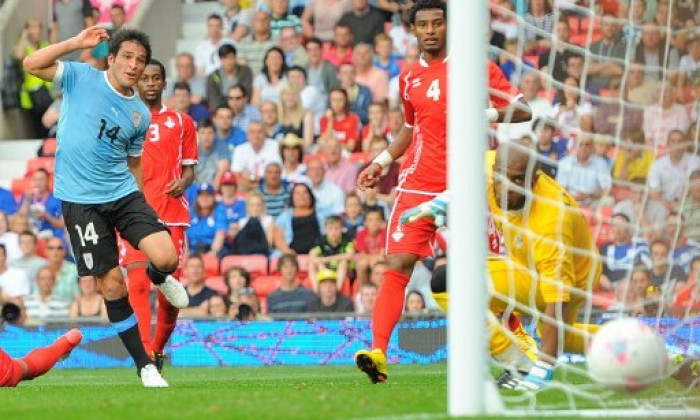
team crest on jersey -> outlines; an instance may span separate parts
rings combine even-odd
[[[83,259],[86,266],[90,271],[92,269],[94,264],[93,259],[92,253],[87,253],[83,254]]]
[[[168,116],[166,121],[164,124],[168,129],[172,129],[175,125],[175,123],[170,116]]]
[[[133,111],[132,112],[132,119],[134,126],[135,127],[139,127],[141,123],[142,115],[141,113],[135,110]]]
[[[392,239],[395,241],[393,242],[398,242],[404,237],[404,233],[401,224],[398,224],[396,229],[392,234]]]

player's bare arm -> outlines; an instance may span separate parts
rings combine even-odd
[[[194,165],[184,165],[181,179],[174,180],[170,182],[166,189],[165,194],[166,194],[172,197],[177,198],[183,195],[185,190],[194,182],[195,174]]]
[[[58,59],[64,55],[80,49],[92,48],[109,38],[105,29],[99,26],[92,26],[85,29],[75,36],[66,40],[37,50],[28,56],[23,61],[24,69],[30,74],[40,78],[46,81],[52,81],[55,77],[58,66]]]
[[[495,122],[502,123],[518,123],[530,121],[532,118],[532,112],[526,101],[522,97],[505,108],[497,109],[498,117]]]
[[[132,173],[135,179],[139,189],[142,190],[143,188],[143,175],[141,163],[141,156],[127,156],[127,164],[129,169]]]
[[[389,165],[394,161],[402,157],[411,144],[413,137],[413,127],[404,126],[395,139],[384,152],[374,159],[372,163],[359,174],[357,184],[362,191],[375,187],[379,182],[379,178],[384,168]]]

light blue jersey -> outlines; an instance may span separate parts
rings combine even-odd
[[[63,101],[58,124],[54,195],[61,200],[81,204],[101,204],[117,200],[138,190],[137,184],[127,165],[127,156],[141,156],[144,138],[150,123],[150,111],[135,93],[131,98],[121,95],[108,83],[106,72],[96,70],[88,64],[71,62],[60,62],[54,81],[63,88]]]

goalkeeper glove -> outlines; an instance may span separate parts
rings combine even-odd
[[[449,201],[449,193],[445,192],[430,200],[403,212],[400,219],[402,224],[410,223],[420,219],[428,219],[433,220],[434,224],[439,227],[443,226],[445,224],[446,218],[447,205]]]
[[[516,390],[527,391],[525,390],[534,391],[547,387],[549,383],[553,379],[554,373],[554,366],[548,364],[542,361],[538,361],[530,370],[526,377],[520,381],[520,382]]]

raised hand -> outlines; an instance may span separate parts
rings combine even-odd
[[[380,165],[375,163],[372,163],[359,174],[357,181],[357,185],[363,192],[367,189],[375,187],[379,183],[379,179],[382,173],[382,169]]]
[[[107,32],[104,28],[98,25],[88,27],[75,36],[75,40],[77,41],[79,48],[83,49],[92,48],[96,46],[101,42],[105,41],[109,39]]]

